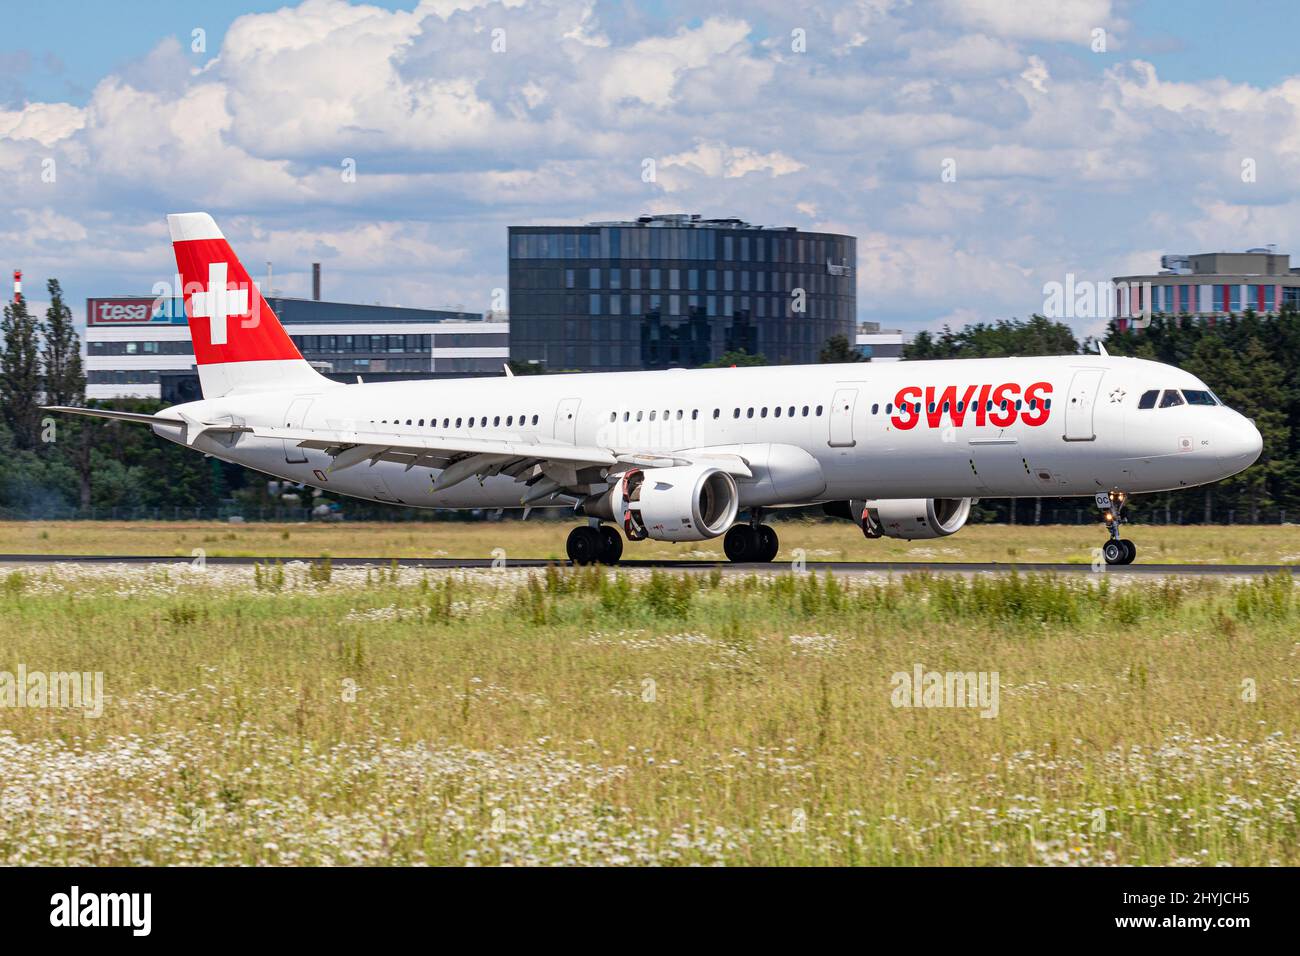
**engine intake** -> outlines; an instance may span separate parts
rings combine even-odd
[[[868,538],[888,537],[907,540],[930,539],[951,535],[962,528],[968,520],[972,501],[968,498],[890,499],[865,501],[860,512],[859,523]]]
[[[716,537],[728,530],[735,521],[739,506],[739,495],[735,481],[730,474],[717,468],[698,465],[687,465],[652,469],[631,469],[619,475],[612,476],[613,486],[605,493],[583,503],[584,513],[617,521],[622,524],[629,541],[649,538],[666,541],[697,541]]]

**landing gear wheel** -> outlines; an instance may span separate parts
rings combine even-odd
[[[617,564],[623,552],[623,541],[617,529],[609,525],[601,525],[599,529],[600,543],[598,554],[598,560],[602,563],[608,565]]]
[[[602,537],[599,529],[586,526],[580,526],[572,530],[566,542],[566,549],[569,559],[576,565],[586,565],[597,561],[601,550]]]
[[[1132,555],[1138,554],[1138,549],[1134,548],[1131,541],[1126,541],[1116,537],[1101,546],[1101,557],[1106,559],[1107,564],[1126,564],[1134,559]]]
[[[747,524],[736,524],[725,534],[723,544],[725,553],[729,560],[738,563],[745,563],[761,561],[761,545],[760,534],[754,528]]]
[[[774,529],[768,525],[760,525],[757,530],[759,538],[759,554],[757,560],[764,562],[770,562],[774,560],[779,550],[779,538]]]
[[[1125,504],[1129,496],[1123,491],[1097,492],[1095,496],[1096,505],[1102,513],[1102,518],[1111,537],[1102,548],[1102,555],[1107,565],[1127,565],[1132,563],[1136,556],[1136,547],[1132,541],[1120,538],[1120,527],[1125,521],[1123,514]]]

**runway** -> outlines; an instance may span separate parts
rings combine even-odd
[[[806,561],[797,570],[856,575],[929,572],[933,574],[1032,573],[1088,574],[1099,573],[1088,563],[876,562]],[[489,558],[432,558],[330,557],[332,567],[391,567],[395,560],[398,567],[443,570],[469,570],[505,567],[517,569],[543,568],[550,564],[566,565],[570,562],[541,559],[512,559],[502,562]],[[1125,576],[1260,576],[1283,572],[1300,574],[1300,565],[1140,564],[1104,567],[1107,574]],[[173,555],[116,555],[0,554],[0,566],[31,566],[68,564],[97,565],[117,565],[192,564],[194,557]],[[627,570],[663,570],[702,572],[718,569],[724,573],[783,572],[796,570],[792,562],[738,564],[727,561],[671,560],[626,560],[616,566]],[[203,561],[215,565],[245,565],[320,561],[320,556],[221,557],[208,555]]]

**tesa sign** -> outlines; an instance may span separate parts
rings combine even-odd
[[[88,325],[125,325],[180,324],[185,322],[181,300],[163,297],[159,298],[134,298],[88,299],[86,312]]]

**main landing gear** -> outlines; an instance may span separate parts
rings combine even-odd
[[[738,563],[767,563],[773,561],[779,550],[779,539],[773,527],[761,523],[761,510],[754,508],[748,524],[735,524],[725,535],[723,541],[724,551],[729,560]]]
[[[1136,547],[1132,541],[1121,538],[1119,528],[1123,522],[1122,511],[1128,495],[1123,492],[1114,491],[1110,492],[1097,492],[1095,499],[1111,538],[1102,547],[1102,555],[1107,565],[1127,565],[1132,563],[1136,556]]]
[[[569,559],[576,565],[587,565],[597,562],[609,565],[615,565],[621,557],[623,549],[623,541],[617,529],[610,525],[595,523],[573,529],[567,539],[566,548]]]

